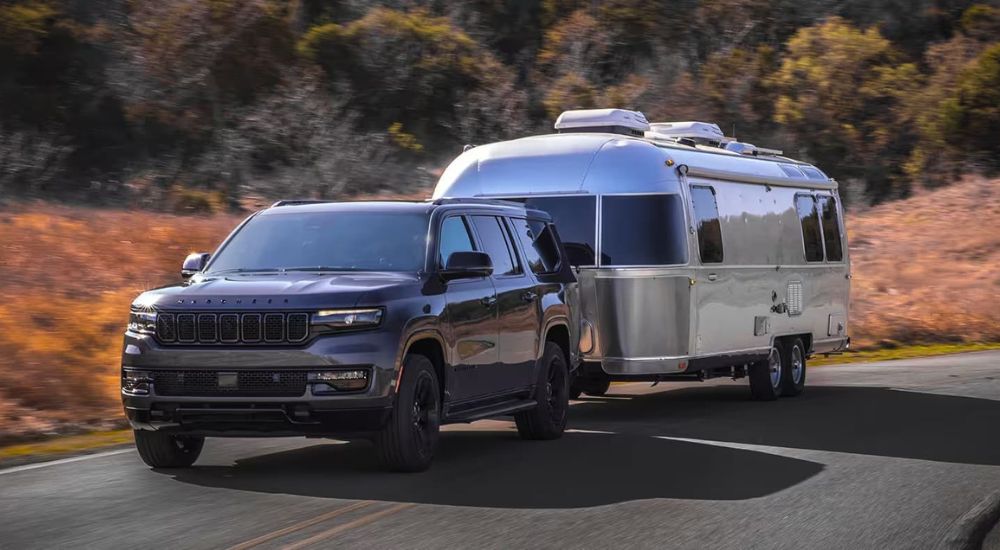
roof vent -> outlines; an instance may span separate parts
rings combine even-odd
[[[713,123],[691,121],[673,122],[650,123],[650,129],[645,135],[651,139],[676,140],[682,138],[689,138],[698,143],[722,143],[728,141],[719,126]]]
[[[608,132],[641,137],[651,127],[641,112],[618,109],[589,109],[565,111],[558,117],[554,127],[559,133],[576,132]]]
[[[758,147],[752,144],[734,141],[731,141],[725,144],[725,149],[732,152],[743,155],[760,156],[779,156],[783,155],[783,151],[780,150]]]

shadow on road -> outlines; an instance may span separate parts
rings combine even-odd
[[[687,388],[669,392],[636,396],[626,401],[613,398],[604,404],[594,399],[573,408],[572,427],[595,430],[622,431],[635,435],[655,435],[892,457],[987,465],[1000,465],[1000,442],[995,435],[1000,424],[1000,401],[940,395],[873,387],[815,386],[799,397],[770,403],[749,402],[745,386],[725,385]]]
[[[369,443],[325,444],[237,460],[232,467],[200,467],[168,473],[182,482],[211,487],[345,499],[365,499],[470,506],[522,508],[565,508],[591,506],[648,498],[731,500],[764,496],[795,485],[822,471],[822,464],[760,452],[654,438],[664,436],[976,464],[1000,465],[1000,445],[993,436],[1000,421],[1000,402],[862,387],[814,387],[798,398],[769,403],[749,402],[743,386],[708,386],[644,395],[591,399],[573,407],[570,421],[573,428],[614,433],[569,433],[556,442],[524,442],[508,432],[458,431],[444,433],[432,470],[421,474],[388,474],[379,470]]]

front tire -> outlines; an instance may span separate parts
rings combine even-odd
[[[134,430],[134,437],[136,449],[144,463],[153,468],[183,468],[190,467],[199,457],[204,445],[204,437],[174,435],[162,432],[145,430]]]
[[[782,372],[783,376],[782,385],[782,396],[797,396],[804,390],[806,377],[806,355],[804,343],[801,339],[795,338],[780,347],[782,363]]]
[[[567,421],[569,402],[569,379],[565,357],[561,348],[555,343],[547,342],[539,371],[539,377],[535,391],[537,406],[533,409],[515,414],[515,421],[520,437],[529,440],[550,440],[559,438],[563,434]]]
[[[780,352],[777,346],[771,348],[767,359],[751,364],[749,370],[749,379],[751,394],[754,400],[763,401],[771,401],[777,399],[782,393],[783,366]]]
[[[428,358],[416,354],[407,356],[404,362],[402,377],[391,415],[386,425],[376,436],[375,443],[380,462],[388,470],[402,472],[417,472],[426,470],[431,464],[439,436],[441,412],[440,388],[434,366]]]

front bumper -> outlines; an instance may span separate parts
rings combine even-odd
[[[180,434],[222,436],[272,436],[295,435],[333,436],[365,435],[379,430],[388,418],[394,400],[397,369],[398,336],[386,331],[376,330],[318,338],[305,345],[293,347],[187,346],[167,346],[159,344],[153,337],[126,332],[122,361],[122,369],[147,371],[153,375],[147,394],[139,395],[122,391],[122,400],[127,418],[134,429],[161,430]],[[365,390],[337,393],[313,393],[313,385],[307,384],[300,395],[270,396],[259,388],[249,394],[238,391],[188,395],[175,389],[157,393],[156,372],[163,371],[194,373],[219,372],[249,372],[318,371],[363,368],[369,372],[369,383]]]

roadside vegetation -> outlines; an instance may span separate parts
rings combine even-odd
[[[727,133],[810,160],[843,183],[848,202],[863,204],[905,197],[920,187],[947,184],[966,173],[994,174],[1000,167],[1000,146],[993,130],[1000,124],[1000,10],[996,0],[934,0],[857,2],[717,0],[662,2],[654,0],[510,0],[463,2],[432,0],[133,0],[7,0],[0,2],[0,106],[0,169],[0,200],[29,197],[180,212],[220,212],[235,209],[249,196],[325,198],[386,191],[408,193],[433,183],[435,171],[467,145],[549,130],[554,119],[564,109],[612,106],[642,110],[650,120],[705,120],[719,123]]]

